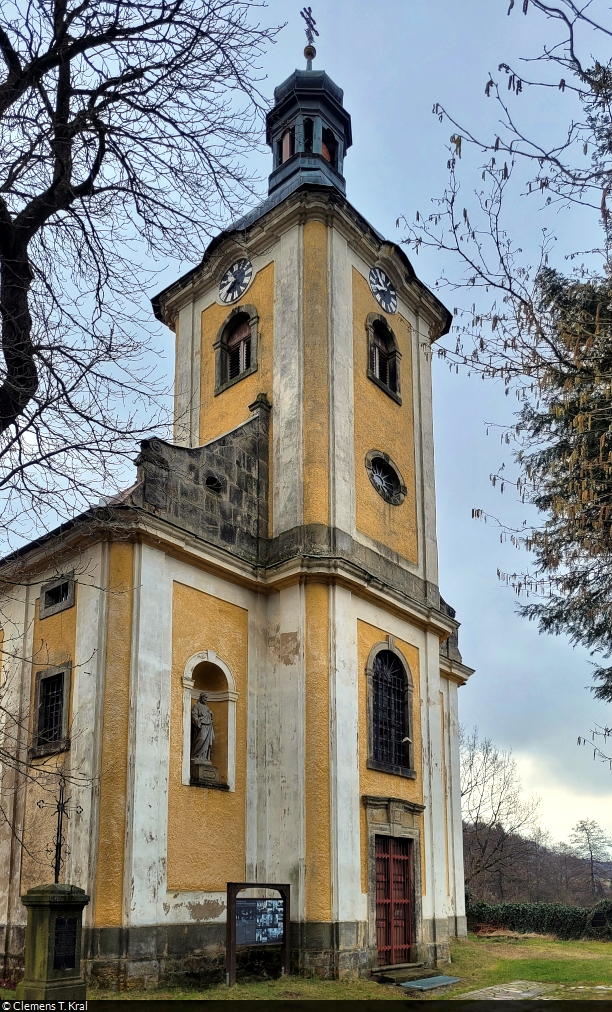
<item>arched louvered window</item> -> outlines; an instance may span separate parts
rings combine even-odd
[[[229,335],[227,342],[227,379],[232,380],[250,368],[251,362],[251,327],[248,320],[242,320]]]
[[[373,380],[396,400],[401,403],[399,396],[399,361],[400,357],[394,337],[386,323],[375,314],[371,314],[367,323],[369,346],[368,374]]]
[[[222,393],[228,387],[257,370],[258,317],[256,308],[252,305],[240,305],[231,312],[219,330],[213,346],[215,353],[215,395]]]
[[[411,687],[404,667],[398,656],[390,650],[380,650],[374,658],[371,671],[371,705],[370,709],[371,729],[371,766],[391,772],[403,773],[412,770],[411,713]]]

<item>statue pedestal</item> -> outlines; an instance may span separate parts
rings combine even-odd
[[[17,998],[26,1002],[56,1003],[45,1007],[57,1007],[58,1000],[65,1002],[85,1002],[86,986],[80,972],[81,954],[82,912],[90,899],[82,889],[68,884],[49,884],[30,889],[21,899],[27,909],[27,920],[25,950],[25,975],[17,987]]]
[[[203,761],[201,762],[192,762],[190,768],[190,775],[192,784],[216,786],[220,786],[219,769],[209,761]]]

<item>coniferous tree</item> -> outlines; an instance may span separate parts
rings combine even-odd
[[[573,641],[609,657],[612,653],[612,214],[609,206],[612,189],[612,25],[609,10],[576,4],[573,0],[526,0],[520,5],[510,0],[507,14],[542,15],[550,32],[539,55],[526,60],[542,74],[528,79],[506,62],[486,82],[485,95],[497,102],[501,114],[493,137],[480,137],[437,104],[433,112],[453,127],[449,151],[450,182],[434,213],[408,224],[406,242],[416,251],[427,246],[455,257],[461,269],[438,280],[439,288],[469,291],[470,309],[457,308],[456,343],[440,350],[450,364],[503,381],[507,393],[513,388],[523,404],[515,428],[505,436],[519,440],[516,458],[522,470],[517,485],[522,499],[535,505],[544,517],[541,527],[509,532],[514,541],[534,551],[535,566],[530,573],[500,574],[520,592],[535,591],[541,599],[524,604],[522,613],[539,624],[541,631],[569,633]],[[523,167],[520,193],[541,208],[554,203],[556,210],[578,204],[596,215],[602,230],[601,248],[586,251],[595,266],[581,267],[568,276],[548,265],[556,240],[546,228],[533,263],[528,261],[513,227],[507,199]],[[526,133],[520,126],[519,105],[530,88],[555,97],[552,122],[562,125],[558,144]],[[470,145],[486,155],[477,190],[468,199],[461,191],[461,158]],[[597,697],[612,701],[612,666],[601,664],[595,671]],[[578,238],[575,248],[563,250],[566,260],[582,259],[584,246]],[[493,483],[510,484],[508,477],[494,475]]]

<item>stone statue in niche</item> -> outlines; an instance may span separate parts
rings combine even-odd
[[[212,765],[210,757],[213,743],[215,738],[212,712],[207,704],[208,697],[207,693],[202,692],[192,709],[191,776],[191,781],[200,784],[210,784],[219,782],[219,773],[218,768]]]
[[[207,704],[208,697],[207,693],[202,692],[197,703],[192,707],[192,722],[193,728],[191,758],[194,763],[210,762],[211,749],[214,741],[213,714]]]

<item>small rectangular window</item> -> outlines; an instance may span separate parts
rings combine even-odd
[[[62,734],[63,699],[64,679],[63,672],[46,678],[41,681],[41,694],[37,745],[43,745],[61,740]]]
[[[36,756],[56,753],[69,748],[68,731],[68,718],[70,687],[70,664],[66,666],[44,669],[36,673],[34,718],[33,722],[31,755]]]
[[[72,576],[63,576],[45,584],[41,588],[40,594],[39,617],[43,619],[69,608],[73,607],[75,598],[75,582]]]
[[[45,593],[45,607],[51,607],[61,603],[67,601],[69,596],[69,581],[65,581]]]

